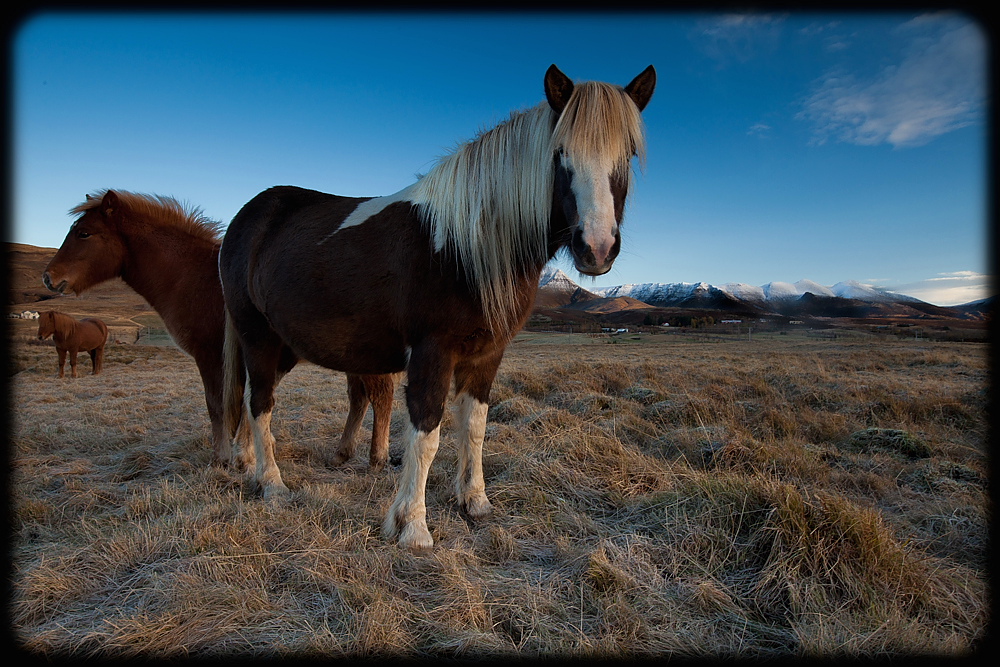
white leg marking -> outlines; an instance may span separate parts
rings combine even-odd
[[[275,440],[272,435],[270,427],[272,411],[262,412],[256,419],[250,419],[253,438],[256,465],[255,478],[265,498],[280,497],[288,494],[289,490],[284,484],[274,456]],[[250,416],[250,394],[246,391],[246,414]]]
[[[473,519],[483,518],[490,514],[492,509],[485,492],[482,463],[482,454],[488,410],[488,404],[480,402],[468,394],[462,392],[457,400],[456,410],[459,429],[458,441],[457,445],[459,458],[455,490],[460,507]]]
[[[433,541],[426,524],[425,490],[428,473],[439,446],[440,425],[429,433],[416,430],[411,423],[408,427],[408,442],[404,455],[404,460],[397,493],[383,524],[383,537],[390,538],[398,534],[400,546],[414,550],[428,549],[433,546]]]

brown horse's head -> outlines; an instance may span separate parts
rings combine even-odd
[[[50,310],[39,314],[38,340],[43,340],[54,334],[56,330],[55,311]]]
[[[78,295],[92,286],[120,275],[123,269],[127,251],[119,230],[119,223],[123,208],[116,193],[109,189],[101,199],[88,196],[85,202],[70,212],[81,214],[71,227],[63,243],[44,271],[42,278],[47,289],[61,293],[70,291]]]

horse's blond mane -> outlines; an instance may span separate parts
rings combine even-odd
[[[452,253],[479,294],[489,320],[505,320],[513,311],[517,275],[528,266],[541,266],[548,258],[547,235],[554,181],[554,151],[561,150],[568,166],[599,160],[631,181],[631,157],[644,155],[643,123],[638,109],[621,87],[601,82],[578,83],[559,119],[546,102],[512,115],[507,121],[482,133],[443,158],[412,187],[412,200],[434,241],[435,249]]]
[[[206,217],[198,207],[186,207],[172,197],[129,192],[115,189],[114,192],[123,206],[153,225],[174,228],[204,240],[219,243],[224,229],[222,223]],[[104,189],[88,195],[88,199],[70,210],[71,215],[80,215],[101,205],[103,199],[108,190]]]
[[[630,161],[633,156],[638,156],[641,164],[645,156],[645,145],[643,121],[639,110],[620,87],[600,82],[579,83],[561,115],[553,133],[553,147],[563,149],[565,158],[571,163],[589,161],[608,161],[614,170],[626,176],[631,176]]]

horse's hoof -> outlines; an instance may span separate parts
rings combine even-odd
[[[270,484],[263,488],[262,498],[272,504],[286,502],[291,496],[291,492],[282,482]]]
[[[420,520],[418,521],[413,521],[406,525],[400,535],[398,542],[401,547],[417,553],[430,551],[433,546],[433,540],[427,528],[425,521]]]
[[[371,472],[376,473],[381,471],[385,468],[387,461],[386,457],[374,460],[370,460],[369,466]]]
[[[480,520],[489,517],[492,513],[492,506],[484,493],[480,495],[471,497],[460,503],[461,510],[471,519]]]
[[[352,458],[351,454],[346,453],[340,450],[337,450],[330,459],[329,465],[332,467],[338,467],[344,464]]]

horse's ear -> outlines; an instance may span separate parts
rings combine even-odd
[[[545,94],[550,107],[558,114],[562,112],[566,105],[574,89],[574,85],[572,81],[553,64],[548,69],[545,75],[544,82]]]
[[[101,205],[101,212],[106,217],[110,216],[115,211],[119,208],[119,200],[117,194],[112,190],[108,190],[104,196]]]
[[[656,81],[656,75],[654,67],[650,65],[641,73],[637,76],[625,87],[625,91],[636,105],[641,112],[648,103],[652,96]]]
[[[89,194],[86,194],[85,197],[85,201],[90,201],[96,198]]]

